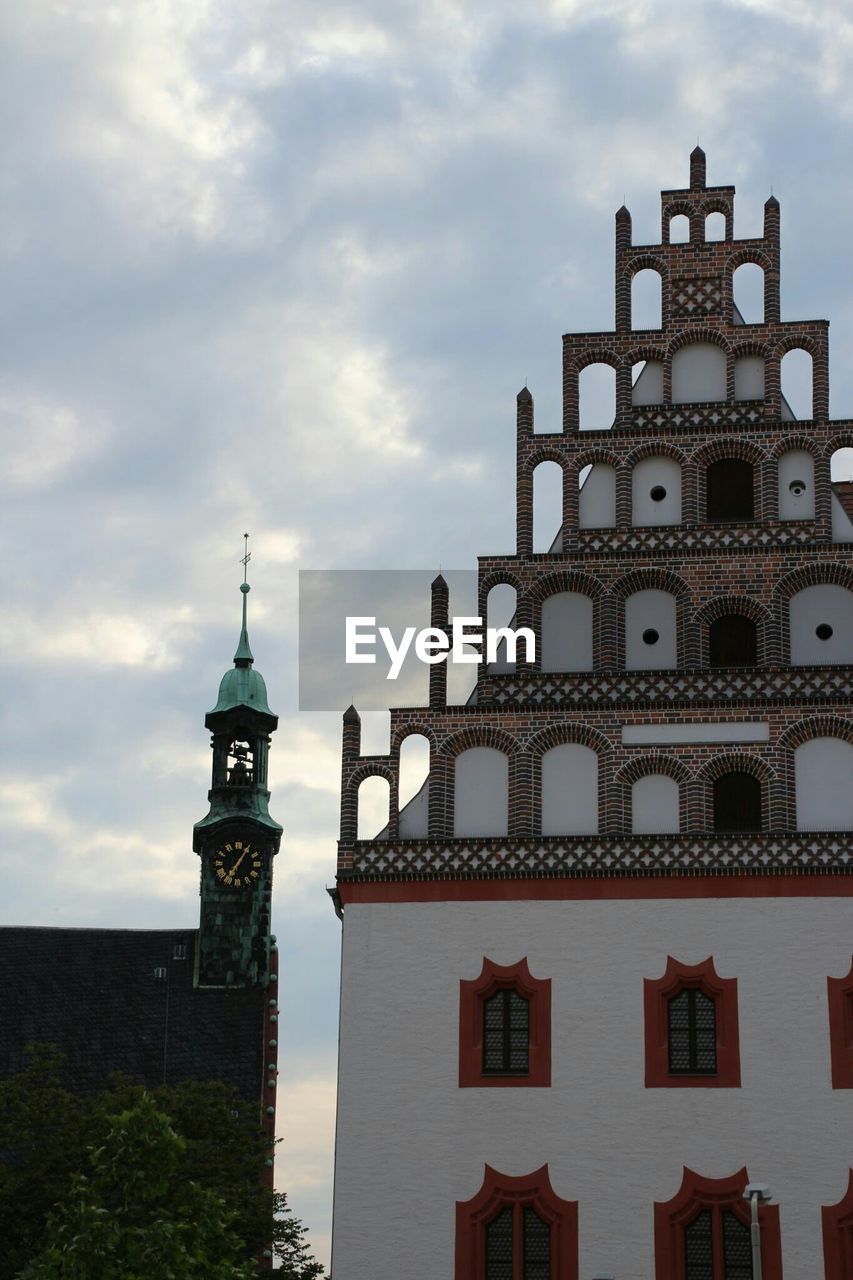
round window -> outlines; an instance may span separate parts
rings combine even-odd
[[[660,485],[655,485],[650,491],[650,497],[655,502],[661,502],[666,496],[666,489]]]
[[[658,631],[652,628],[649,628],[644,631],[642,635],[643,642],[648,645],[654,645],[659,639],[659,635]]]
[[[833,634],[833,627],[825,622],[816,626],[815,633],[818,638],[823,641],[829,640]]]
[[[800,496],[806,491],[806,484],[801,480],[794,480],[789,485],[789,492],[796,497]]]

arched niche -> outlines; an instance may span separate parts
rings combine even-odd
[[[658,331],[662,326],[662,280],[659,272],[653,268],[646,268],[634,274],[631,284],[631,318],[633,330],[653,329]]]
[[[813,362],[810,353],[800,348],[796,348],[784,353],[781,363],[782,420],[796,420],[811,419],[813,415]]]
[[[797,592],[789,602],[790,648],[790,660],[793,665],[845,665],[850,663],[853,644],[853,592],[843,587],[832,584],[817,584]]]
[[[834,543],[846,543],[853,542],[853,448],[842,447],[834,451],[831,458],[831,479],[832,485],[831,498],[832,538]]]
[[[745,832],[760,831],[762,827],[762,794],[760,781],[750,773],[734,770],[718,777],[713,784],[713,816],[715,832]]]
[[[650,360],[643,362],[638,362],[632,366],[632,404],[638,406],[660,404],[664,402],[664,367],[662,361]]]
[[[597,362],[586,366],[579,374],[579,430],[594,430],[609,429],[613,426],[616,410],[616,370],[608,364]]]
[[[672,244],[689,242],[690,238],[690,222],[687,214],[676,214],[670,218],[669,225],[669,242]]]
[[[737,668],[756,665],[758,661],[758,643],[756,623],[751,619],[736,612],[719,616],[709,625],[709,667],[714,668]]]
[[[677,609],[676,598],[670,593],[655,589],[647,589],[632,594],[625,600],[625,664],[627,670],[658,669],[670,669],[677,667]]]
[[[727,376],[725,352],[713,343],[697,342],[683,347],[676,351],[672,360],[672,403],[683,403],[725,401],[727,397]]]
[[[563,744],[549,750],[542,756],[541,814],[543,835],[571,835],[594,834],[598,832],[598,758],[593,750],[580,744]]]
[[[631,798],[632,830],[635,834],[676,833],[680,830],[679,805],[679,785],[674,779],[662,774],[648,774],[639,779],[632,785]]]
[[[593,668],[593,602],[589,597],[577,592],[560,592],[546,598],[541,609],[540,668],[544,671],[587,671]]]
[[[358,840],[369,840],[377,838],[377,833],[385,834],[389,820],[389,801],[390,789],[387,779],[377,776],[369,776],[361,781],[358,790]]]
[[[593,464],[588,470],[581,484],[579,496],[579,528],[597,528],[614,527],[616,523],[616,470],[611,464],[598,462]]]
[[[810,453],[804,450],[788,450],[778,458],[778,517],[783,520],[812,520],[815,516],[814,462]]]
[[[401,838],[425,838],[428,832],[429,780],[430,748],[428,739],[423,734],[409,734],[403,741],[400,747],[399,774],[399,834]]]
[[[740,458],[723,458],[712,462],[706,469],[706,519],[710,521],[752,521],[755,517],[755,469],[753,463]]]
[[[533,549],[535,553],[540,553],[560,550],[562,545],[563,497],[563,473],[559,463],[552,461],[544,461],[535,468],[533,478]]]
[[[506,836],[508,832],[508,758],[503,752],[487,747],[472,747],[458,754],[454,763],[454,837],[478,836]]]
[[[765,395],[765,362],[763,357],[751,355],[737,358],[734,367],[735,389],[735,401],[752,400],[762,400]]]
[[[839,738],[822,737],[812,739],[800,745],[795,752],[795,774],[797,829],[802,831],[815,830],[853,830],[853,745]]]
[[[732,279],[733,323],[759,324],[764,322],[764,270],[756,263],[743,263],[735,270]]]
[[[632,523],[636,526],[663,525],[677,524],[681,522],[681,469],[677,461],[664,455],[641,459],[632,470]]]
[[[720,211],[715,211],[706,215],[704,227],[704,237],[706,242],[711,242],[722,241],[726,239],[726,222],[725,215]]]
[[[517,601],[517,591],[511,584],[497,584],[491,588],[487,596],[486,613],[486,621],[489,628],[509,627],[516,615]],[[498,649],[497,660],[488,666],[488,672],[493,673],[509,672],[515,670],[515,664],[508,661],[506,644],[502,641]]]

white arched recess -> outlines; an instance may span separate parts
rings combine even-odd
[[[853,746],[839,738],[814,738],[802,744],[795,750],[795,773],[797,830],[853,830]]]
[[[681,522],[681,471],[678,462],[668,456],[644,458],[634,466],[632,474],[632,521],[635,526],[648,526],[677,524]]]
[[[810,520],[815,518],[814,465],[812,456],[806,450],[791,450],[781,455],[778,462],[778,502],[779,518],[785,520],[801,519]]]
[[[722,349],[711,343],[698,342],[681,348],[672,357],[672,403],[723,401],[727,400],[726,355]]]
[[[570,835],[595,834],[598,830],[598,759],[594,750],[579,744],[564,744],[551,749],[542,757],[541,814],[543,835]]]
[[[429,780],[429,741],[423,734],[410,734],[403,741],[400,748],[399,771],[399,834],[401,838],[425,838],[428,832]]]
[[[759,356],[744,356],[735,361],[734,375],[735,381],[735,400],[742,400],[763,399],[765,392],[765,366],[763,358]]]
[[[590,469],[581,486],[579,496],[579,528],[595,528],[614,527],[616,523],[616,473],[613,466],[603,463],[594,463]]]
[[[632,831],[637,834],[658,833],[675,833],[679,831],[679,786],[675,780],[665,775],[651,774],[638,779],[632,786]]]
[[[804,589],[794,595],[789,603],[790,633],[790,660],[792,665],[845,665],[853,662],[853,592],[837,585],[819,584]]]
[[[506,836],[508,832],[508,757],[502,752],[488,747],[474,747],[461,752],[455,759],[454,794],[454,836]]]
[[[386,838],[389,819],[389,809],[390,789],[387,779],[374,775],[363,779],[358,788],[358,840],[367,840]]]
[[[582,671],[591,670],[593,666],[593,604],[590,598],[578,592],[560,592],[549,597],[543,602],[541,616],[541,653],[540,666],[542,671]]]
[[[664,399],[664,365],[658,361],[638,362],[632,369],[632,404],[639,406],[662,403]]]
[[[625,657],[627,670],[669,669],[677,666],[676,600],[674,596],[661,590],[650,589],[634,593],[625,600]]]

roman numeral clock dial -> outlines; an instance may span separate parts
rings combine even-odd
[[[235,839],[222,845],[214,851],[212,861],[213,872],[218,884],[230,890],[240,890],[251,886],[259,880],[263,867],[263,859],[261,854],[248,839],[239,840]]]

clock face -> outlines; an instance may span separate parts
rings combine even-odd
[[[235,839],[220,846],[214,853],[212,861],[213,871],[218,884],[227,888],[237,890],[251,886],[259,880],[263,867],[262,855],[248,839]]]

